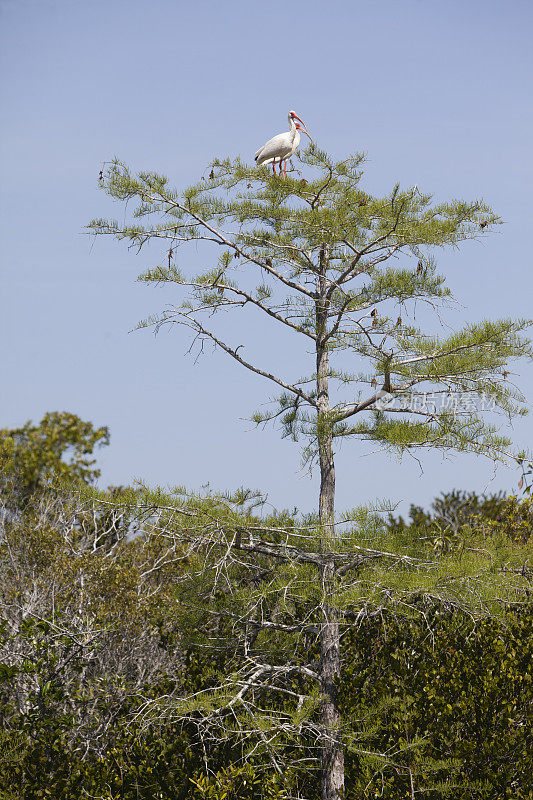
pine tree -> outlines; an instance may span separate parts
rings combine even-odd
[[[471,602],[483,605],[468,579],[482,568],[473,552],[445,565],[455,579],[440,585],[444,567],[425,553],[391,552],[360,533],[371,523],[379,543],[379,522],[357,511],[357,535],[336,533],[334,446],[336,440],[370,440],[400,454],[426,447],[484,455],[498,462],[511,456],[510,441],[485,419],[487,407],[511,417],[525,413],[524,398],[508,379],[507,364],[533,352],[523,333],[531,322],[522,319],[482,320],[444,337],[418,326],[414,309],[424,306],[437,313],[453,299],[434,261],[437,249],[486,236],[501,220],[482,201],[436,203],[416,187],[402,189],[397,184],[387,197],[373,197],[361,187],[363,156],[356,155],[337,162],[315,147],[309,148],[284,180],[264,167],[250,167],[238,159],[213,162],[208,175],[181,193],[170,188],[166,177],[147,171],[134,176],[125,164],[114,160],[102,173],[101,183],[110,196],[134,209],[131,223],[95,219],[88,228],[92,233],[124,239],[141,250],[148,242],[161,247],[160,263],[140,274],[139,281],[176,284],[184,290],[182,304],[141,322],[141,327],[175,323],[189,329],[199,350],[209,341],[244,367],[276,385],[279,395],[270,412],[254,414],[256,424],[280,420],[283,434],[303,442],[304,462],[321,470],[317,520],[291,532],[271,525],[247,529],[220,506],[217,527],[206,534],[205,517],[191,540],[224,555],[226,567],[235,554],[256,560],[242,568],[256,573],[261,559],[278,563],[278,587],[308,582],[314,589],[284,604],[285,619],[298,617],[296,606],[314,597],[313,611],[304,623],[280,622],[260,589],[239,600],[244,620],[243,651],[249,659],[249,672],[234,679],[234,698],[228,702],[228,687],[203,708],[204,719],[220,720],[223,708],[234,711],[262,684],[293,671],[305,681],[318,682],[320,702],[312,693],[304,703],[310,720],[318,711],[323,800],[338,800],[344,793],[344,748],[350,746],[350,732],[339,716],[336,685],[341,664],[341,629],[357,609],[378,608],[398,597],[409,598],[422,591],[448,600],[469,594]],[[290,377],[253,361],[242,348],[227,341],[216,331],[217,314],[246,309],[266,316],[313,353],[306,375]],[[319,660],[313,667],[289,662],[277,667],[259,662],[250,652],[259,628],[318,636]],[[218,258],[199,275],[186,268],[187,245],[206,245],[206,258],[213,258],[213,245],[218,246]],[[270,722],[255,713],[258,734],[265,739]]]

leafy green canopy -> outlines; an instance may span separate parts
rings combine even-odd
[[[289,796],[320,797],[314,761],[316,739],[304,732],[316,719],[318,698],[296,668],[318,657],[316,635],[320,619],[316,598],[322,592],[304,563],[291,563],[291,544],[308,545],[307,558],[319,550],[311,538],[313,524],[285,514],[256,517],[257,494],[243,490],[227,496],[190,497],[181,491],[171,495],[139,489],[108,495],[88,488],[87,496],[138,507],[142,535],[130,537],[125,529],[113,551],[93,544],[110,523],[91,507],[47,504],[42,521],[20,515],[0,544],[0,618],[26,619],[21,627],[0,627],[0,724],[8,734],[0,746],[0,796],[21,793],[28,800],[84,796],[130,800],[223,799],[282,800],[284,785]],[[527,597],[531,543],[522,545],[524,520],[530,519],[531,503],[508,504],[505,536],[492,526],[496,504],[472,497],[438,504],[439,518],[450,517],[460,504],[460,537],[445,551],[417,530],[396,532],[362,511],[356,519],[352,538],[336,542],[336,559],[348,554],[338,600],[344,612],[342,673],[339,683],[339,702],[345,721],[347,794],[370,800],[381,793],[393,800],[409,797],[412,773],[415,790],[433,800],[451,797],[463,800],[527,800],[531,786],[531,734],[528,724],[531,700],[531,610],[526,603],[510,610],[505,601]],[[263,664],[267,657],[285,668],[275,684],[267,671],[254,689],[229,709],[235,724],[199,745],[196,718],[244,687],[248,656]],[[171,718],[181,712],[175,701],[182,696],[190,724],[163,719],[147,730],[137,712],[146,699],[158,700]],[[498,591],[501,619],[476,619],[487,605],[486,574]],[[462,594],[482,595],[474,608],[459,609],[453,601],[462,580]],[[284,776],[275,773],[260,734],[280,756]],[[226,570],[216,567],[233,542],[238,551]],[[82,521],[92,516],[100,529],[91,539]],[[251,536],[264,549],[251,561]],[[238,720],[247,737],[244,747],[238,742]],[[283,565],[284,577],[273,562],[276,553]],[[24,748],[11,754],[20,736]],[[245,650],[244,630],[253,631]],[[487,781],[487,788],[462,787]],[[467,514],[466,499],[477,514]],[[203,766],[206,750],[211,770]]]
[[[95,428],[92,423],[84,421],[74,414],[67,412],[51,412],[44,415],[38,426],[28,422],[18,429],[0,429],[0,473],[3,482],[8,481],[15,485],[18,502],[25,502],[42,489],[54,478],[91,482],[99,476],[100,470],[95,467],[95,460],[90,457],[98,444],[106,446],[109,442],[109,432],[107,427]],[[13,497],[13,485],[10,485],[9,497]]]
[[[185,288],[184,302],[140,323],[140,327],[174,322],[190,328],[200,349],[206,340],[214,343],[243,365],[275,383],[282,391],[272,411],[253,415],[256,423],[280,419],[284,435],[309,437],[304,455],[313,460],[321,433],[370,440],[398,451],[425,446],[487,454],[493,458],[504,458],[510,442],[483,418],[484,403],[508,416],[525,413],[523,396],[508,380],[507,363],[533,351],[522,333],[531,322],[507,319],[470,324],[444,338],[417,325],[421,304],[435,312],[452,297],[436,267],[435,250],[485,235],[500,220],[483,201],[437,203],[415,186],[404,190],[397,185],[387,197],[374,197],[361,188],[363,155],[355,155],[337,163],[315,147],[302,154],[286,180],[272,174],[267,167],[249,167],[239,159],[214,162],[209,175],[180,193],[168,186],[167,177],[146,171],[134,176],[125,164],[115,159],[102,174],[101,185],[113,197],[134,210],[131,223],[97,219],[88,226],[91,232],[127,240],[140,249],[149,242],[162,246],[161,259],[138,277],[140,281],[177,284]],[[272,369],[262,369],[247,357],[248,349],[226,343],[212,328],[218,313],[246,307],[286,327],[292,336],[299,336],[306,353],[324,347],[329,353],[330,410],[319,413],[312,356],[308,373],[291,379]],[[202,242],[206,267],[197,274],[186,266],[185,245]],[[400,403],[379,403],[384,392]]]
[[[485,496],[479,496],[474,492],[455,491],[444,493],[433,501],[429,513],[417,505],[411,505],[407,522],[401,517],[390,515],[386,526],[401,538],[411,541],[421,539],[433,542],[434,549],[447,551],[461,541],[465,530],[472,529],[485,536],[489,535],[503,534],[516,543],[526,543],[533,533],[533,498],[524,497],[521,501],[516,495],[505,496],[501,493]]]
[[[141,487],[134,494],[125,491],[113,498],[142,520],[142,552],[151,541],[166,549],[174,540],[176,548],[167,558],[179,565],[170,588],[169,618],[180,629],[180,645],[207,665],[202,682],[182,684],[173,695],[156,696],[139,711],[146,724],[177,724],[191,727],[192,748],[200,749],[201,736],[232,749],[234,761],[254,759],[267,764],[270,757],[315,781],[316,737],[322,696],[313,683],[319,661],[319,642],[323,589],[315,574],[323,554],[318,519],[278,515],[258,517],[252,511],[257,497],[242,490],[234,496],[192,496],[178,489],[171,495]],[[399,798],[409,783],[409,768],[414,771],[417,788],[432,786],[437,780],[451,784],[429,797],[468,796],[453,792],[459,781],[483,779],[495,760],[477,770],[475,756],[459,764],[441,747],[437,710],[418,723],[413,710],[438,702],[429,694],[435,633],[440,624],[460,627],[458,642],[489,618],[504,631],[510,604],[525,616],[531,585],[529,563],[533,541],[516,542],[518,514],[512,513],[509,533],[485,524],[485,517],[465,518],[458,535],[445,548],[432,530],[399,530],[363,508],[346,517],[347,530],[332,542],[329,557],[336,565],[335,600],[343,642],[358,640],[358,645],[343,649],[343,673],[338,683],[343,705],[343,739],[348,761],[347,788],[363,774],[362,787],[388,780]],[[437,709],[452,720],[455,707],[472,708],[470,694],[455,705],[447,705],[457,683],[450,678],[449,693]],[[379,692],[372,686],[379,640],[384,638],[386,658],[379,666]],[[417,657],[417,679],[410,679],[414,643],[428,663]],[[444,673],[449,657],[445,649],[438,651],[438,670]],[[473,658],[460,682],[463,690],[476,663]],[[477,725],[471,725],[480,741],[493,739]],[[224,655],[224,668],[216,674],[214,664]],[[521,519],[529,513],[528,502],[520,504]],[[84,496],[98,500],[98,491],[89,488]],[[490,674],[487,683],[497,693],[496,678]],[[403,690],[409,684],[408,715]],[[456,747],[457,758],[466,758],[461,747]],[[387,676],[394,676],[394,685],[387,688]],[[431,739],[426,741],[426,724],[431,728]],[[517,730],[520,747],[525,738]],[[316,791],[303,796],[319,797]]]

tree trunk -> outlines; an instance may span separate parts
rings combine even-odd
[[[322,536],[322,551],[325,557],[321,569],[322,593],[321,611],[320,662],[319,670],[321,691],[324,698],[321,711],[322,723],[322,750],[321,754],[322,778],[322,800],[340,800],[344,792],[344,755],[341,738],[340,725],[341,719],[337,704],[336,678],[340,675],[340,650],[339,627],[334,601],[335,566],[333,559],[328,559],[327,554],[331,551],[335,532],[334,524],[335,477],[333,441],[329,417],[329,356],[326,337],[328,312],[326,271],[327,263],[326,247],[322,247],[320,253],[320,271],[317,288],[316,315],[317,345],[317,365],[318,445],[321,481],[319,503],[319,513]]]
[[[334,572],[333,562],[326,562],[322,569],[322,577],[324,596],[322,611],[323,619],[321,630],[320,681],[321,689],[324,699],[322,707],[322,800],[339,800],[343,796],[344,784],[344,755],[340,727],[341,719],[337,703],[337,693],[336,680],[340,673],[340,651],[339,626],[335,609],[328,601],[328,596],[333,588]]]

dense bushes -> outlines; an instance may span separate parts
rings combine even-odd
[[[361,710],[387,695],[395,700],[383,716],[380,729],[366,742],[367,748],[390,753],[395,764],[372,782],[371,769],[362,770],[367,791],[352,797],[375,798],[386,785],[385,797],[392,798],[409,797],[412,782],[417,792],[425,790],[422,796],[435,800],[445,793],[454,798],[503,798],[527,800],[533,788],[533,741],[531,727],[533,676],[531,649],[533,630],[531,612],[524,609],[509,610],[501,619],[472,624],[467,615],[460,619],[450,616],[445,610],[421,608],[421,620],[392,619],[368,622],[364,629],[347,634],[345,666],[341,690],[343,709],[352,714],[361,715]],[[352,757],[348,772],[355,777],[361,772],[358,757]]]
[[[69,500],[49,487],[49,471],[33,456],[30,448],[43,446],[42,435],[17,439],[23,450],[24,486],[37,486],[32,495],[12,493],[13,463],[4,458],[0,547],[0,726],[0,800],[69,799],[88,797],[106,800],[195,800],[319,798],[318,772],[296,760],[311,753],[312,742],[304,740],[285,750],[281,775],[251,739],[247,761],[229,734],[224,740],[200,739],[194,725],[179,725],[164,717],[148,726],[141,712],[147,699],[172,697],[177,688],[190,694],[215,685],[240,658],[223,617],[207,622],[187,608],[181,580],[186,563],[175,549],[170,553],[164,533],[146,538],[122,510],[115,510],[111,500],[96,507],[72,494]],[[421,595],[414,612],[403,614],[401,606],[361,618],[343,633],[343,670],[339,686],[340,707],[351,728],[346,771],[347,800],[453,797],[459,800],[527,800],[533,793],[533,675],[531,606],[505,607],[499,617],[480,621]],[[461,547],[468,529],[483,537],[506,537],[517,556],[525,546],[532,529],[532,501],[498,496],[486,498],[456,493],[439,498],[429,513],[413,507],[410,522],[391,518],[388,529],[403,542],[429,538],[436,552]],[[93,467],[88,458],[101,435],[64,417],[82,453],[86,470]],[[201,640],[207,630],[217,645],[208,649]],[[3,451],[11,458],[14,438]]]

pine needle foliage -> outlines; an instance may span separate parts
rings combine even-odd
[[[508,417],[526,413],[524,397],[509,378],[508,364],[533,353],[524,333],[530,321],[507,319],[470,323],[446,337],[439,336],[421,305],[436,313],[453,299],[435,262],[441,248],[486,237],[502,221],[482,200],[437,202],[414,186],[403,190],[398,184],[385,197],[374,197],[362,187],[364,157],[360,153],[338,162],[313,146],[299,157],[285,181],[264,167],[250,167],[239,159],[214,161],[207,176],[181,193],[171,188],[166,177],[153,172],[132,173],[126,164],[114,159],[103,172],[102,186],[113,199],[127,204],[132,220],[128,223],[99,219],[88,225],[92,233],[124,239],[139,250],[150,242],[160,249],[159,259],[139,275],[140,282],[176,284],[184,289],[182,303],[141,321],[140,327],[178,323],[190,329],[200,350],[208,340],[245,366],[257,372],[283,389],[271,409],[252,416],[257,425],[277,419],[285,436],[305,439],[304,459],[313,462],[318,452],[317,440],[326,428],[333,438],[370,440],[398,453],[423,447],[472,452],[500,460],[510,455],[508,438],[486,421],[485,406]],[[221,340],[214,328],[217,314],[247,307],[281,325],[309,351],[319,339],[328,352],[329,410],[318,414],[313,360],[308,373],[294,378],[260,367],[246,356],[248,349]],[[198,273],[187,265],[187,246],[204,242],[208,266]],[[318,295],[326,311],[325,330],[317,330]],[[432,329],[421,329],[417,316]],[[380,402],[385,391],[389,403]]]

